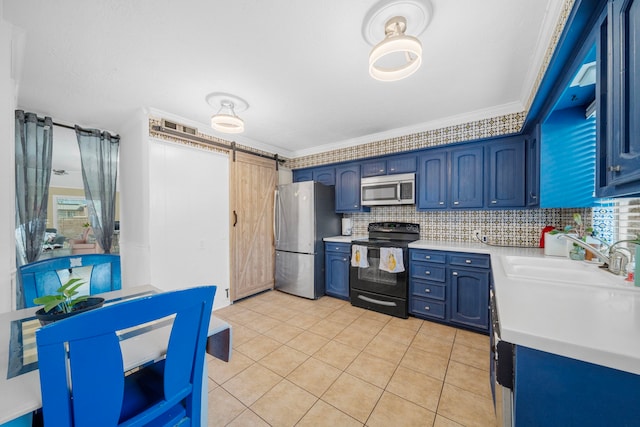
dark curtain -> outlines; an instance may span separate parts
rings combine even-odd
[[[110,253],[112,245],[115,225],[115,208],[118,156],[120,137],[95,129],[84,129],[75,125],[75,129],[80,151],[85,197],[88,203],[89,215],[89,221],[97,241],[106,253]]]
[[[17,244],[22,260],[19,265],[36,261],[41,253],[46,228],[48,196],[52,161],[52,121],[51,117],[39,118],[34,114],[18,110],[15,113],[15,150],[16,172],[16,223],[18,240]]]
[[[21,110],[15,110],[15,186],[16,208],[16,261],[18,266],[36,261],[41,254],[46,228],[49,185],[51,176],[53,123],[51,117],[39,118],[33,113],[26,113]],[[23,299],[21,286],[16,286],[18,308],[22,308]]]

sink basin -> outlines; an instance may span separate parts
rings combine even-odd
[[[597,264],[580,261],[576,261],[565,258],[532,257],[520,256],[502,256],[504,271],[507,276],[544,282],[567,283],[588,286],[612,287],[640,292],[640,287],[636,287],[630,282],[626,282],[622,276],[617,276],[599,268]]]

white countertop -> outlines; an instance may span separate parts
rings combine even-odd
[[[504,266],[511,255],[538,258],[564,259],[560,257],[547,257],[539,248],[515,248],[491,246],[480,243],[462,243],[419,240],[410,244],[411,248],[490,254],[501,334],[501,339],[519,345],[633,373],[640,374],[640,289],[618,277],[600,269],[595,265],[584,266],[590,274],[593,267],[593,281],[589,284],[574,284],[566,282],[535,280],[529,278],[508,276]]]
[[[350,243],[353,240],[366,238],[366,236],[364,235],[348,235],[350,236],[338,235],[340,236],[336,236],[326,237],[322,241],[329,242]]]

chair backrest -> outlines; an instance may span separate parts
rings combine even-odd
[[[194,421],[187,424],[200,425],[203,377],[207,334],[216,287],[208,286],[157,294],[98,308],[43,327],[36,332],[39,370],[43,404],[44,426],[102,426],[175,425],[181,418]],[[167,348],[166,358],[125,377],[121,346],[116,332],[170,316],[175,314]],[[136,337],[140,345],[144,345],[144,335]]]
[[[34,307],[33,299],[54,293],[62,285],[58,271],[82,267],[92,267],[89,283],[89,295],[121,289],[121,268],[119,255],[105,254],[86,254],[58,257],[39,261],[19,267],[22,284],[24,300],[24,307]]]

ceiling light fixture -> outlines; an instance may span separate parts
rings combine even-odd
[[[214,130],[225,133],[235,134],[245,132],[244,121],[238,116],[236,112],[242,112],[248,108],[248,104],[242,99],[230,94],[216,92],[208,95],[206,99],[209,104],[214,107],[219,107],[218,111],[211,118],[211,125]]]
[[[234,104],[229,101],[223,101],[220,109],[216,114],[211,117],[211,125],[213,129],[226,133],[242,133],[244,130],[244,122],[234,113]]]
[[[428,25],[432,14],[431,3],[427,0],[383,0],[369,11],[363,25],[363,36],[368,43],[374,46],[369,55],[369,73],[374,79],[382,81],[395,81],[403,79],[413,74],[419,69],[422,62],[422,44],[416,37],[404,34],[409,27],[416,35],[420,35]]]
[[[422,60],[422,47],[421,43],[417,38],[405,35],[406,27],[406,19],[403,17],[393,17],[387,23],[385,29],[385,39],[376,45],[369,54],[369,72],[372,77],[378,80],[385,81],[396,81],[407,77],[417,71],[421,64]],[[393,64],[394,61],[389,61],[392,65],[384,65],[385,59],[398,53],[404,56],[406,62],[398,61],[400,65]]]

